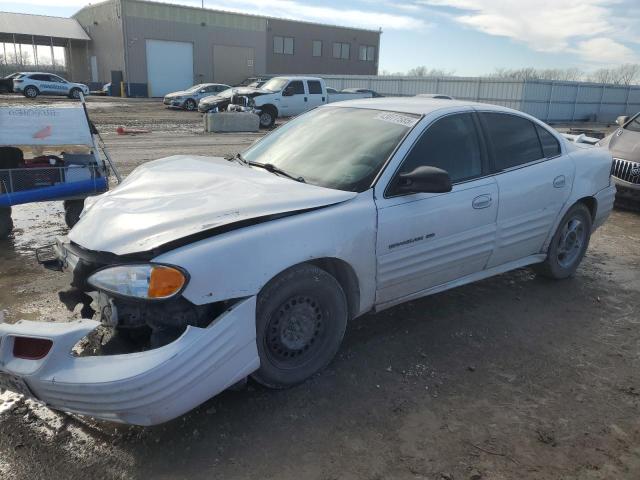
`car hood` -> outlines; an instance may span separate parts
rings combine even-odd
[[[224,97],[216,95],[212,95],[210,96],[206,96],[200,101],[204,104],[212,104],[225,101],[230,101],[229,97]]]
[[[640,162],[640,132],[636,132],[623,129],[618,129],[612,134],[604,139],[600,144],[604,146],[608,146],[610,152],[612,156],[618,158],[636,162]],[[618,135],[619,132],[623,132],[622,133]]]
[[[190,94],[186,91],[179,91],[177,92],[173,92],[166,95],[164,96],[167,98],[172,98],[189,95]]]
[[[192,156],[172,156],[140,166],[118,187],[100,196],[87,198],[81,219],[69,233],[69,239],[85,249],[122,255],[153,251],[170,243],[187,238],[200,238],[208,232],[214,234],[217,228],[240,222],[242,226],[251,220],[328,206],[354,198],[357,194],[300,183],[257,168],[252,168],[220,158]]]

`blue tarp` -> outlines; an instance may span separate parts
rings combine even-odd
[[[8,207],[21,204],[43,201],[59,200],[70,197],[95,194],[106,191],[107,187],[107,181],[105,177],[98,177],[98,178],[68,183],[63,183],[52,186],[29,190],[0,194],[0,207]]]

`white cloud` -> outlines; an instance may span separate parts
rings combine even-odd
[[[621,0],[536,0],[532,1],[496,0],[417,0],[420,4],[432,7],[447,7],[453,11],[449,13],[457,22],[485,33],[492,35],[507,37],[526,44],[533,50],[545,52],[572,52],[581,55],[584,60],[600,63],[617,63],[623,58],[627,61],[638,61],[632,50],[616,39],[620,34],[624,22],[629,22],[628,18],[617,16],[616,8],[621,5]],[[602,51],[596,52],[597,47],[603,47]],[[635,18],[636,26],[640,18]],[[631,10],[623,7],[624,12]],[[622,41],[629,41],[628,37]]]
[[[612,39],[604,37],[599,37],[579,42],[575,51],[584,59],[589,62],[603,64],[616,63],[620,64],[629,63],[634,63],[639,61],[638,57],[632,49]]]

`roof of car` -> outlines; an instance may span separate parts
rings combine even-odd
[[[427,114],[439,109],[455,107],[471,107],[497,111],[512,112],[516,112],[514,110],[500,106],[469,101],[431,98],[425,97],[384,97],[382,98],[373,98],[349,100],[328,104],[329,106],[362,108],[375,109],[405,113],[422,115]]]

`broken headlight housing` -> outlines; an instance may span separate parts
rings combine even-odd
[[[99,270],[90,276],[87,281],[90,285],[98,290],[115,295],[145,300],[163,300],[173,297],[182,291],[188,280],[188,274],[181,269],[171,266],[155,264],[130,264],[109,267]]]

